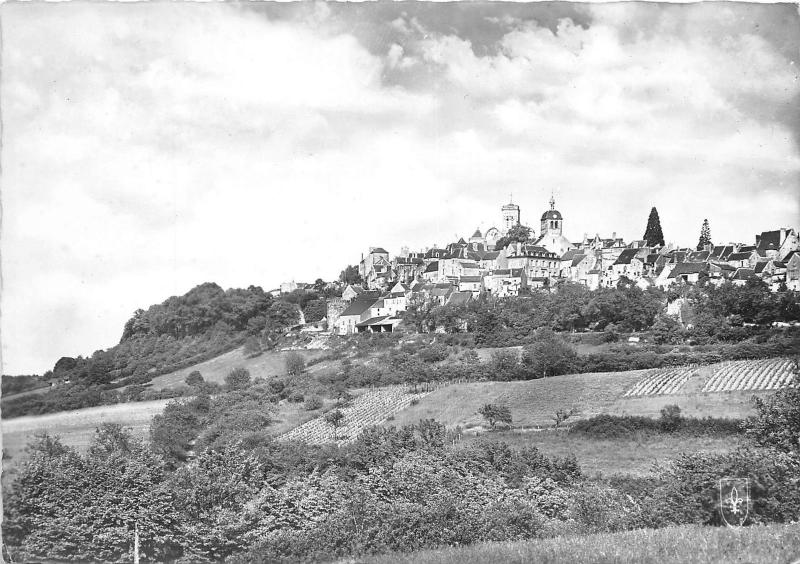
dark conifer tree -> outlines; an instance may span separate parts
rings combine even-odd
[[[706,245],[711,245],[712,243],[710,231],[710,226],[708,220],[704,219],[701,229],[700,237],[698,243],[697,250],[703,250]]]
[[[664,240],[663,233],[661,228],[659,216],[656,208],[654,206],[651,210],[648,220],[646,230],[643,237],[647,242],[647,246],[664,246]]]

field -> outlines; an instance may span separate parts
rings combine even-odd
[[[504,404],[510,408],[516,434],[506,438],[514,442],[530,442],[550,454],[576,453],[588,471],[643,473],[656,460],[668,458],[680,449],[725,450],[730,446],[710,439],[661,440],[655,445],[638,441],[616,441],[612,444],[571,438],[563,440],[550,433],[525,433],[532,430],[552,428],[555,410],[575,410],[575,415],[566,423],[600,414],[658,416],[665,405],[676,403],[686,417],[724,417],[741,419],[753,414],[752,396],[769,393],[755,390],[705,391],[712,382],[745,382],[734,369],[735,363],[721,363],[672,372],[639,370],[624,372],[569,375],[529,381],[460,383],[441,387],[426,395],[418,395],[416,406],[407,401],[397,404],[380,405],[351,421],[343,432],[350,436],[365,424],[380,423],[399,426],[430,417],[451,427],[461,426],[469,435],[485,431],[485,422],[477,410],[486,403]],[[60,435],[65,443],[82,448],[88,444],[96,426],[104,422],[115,422],[132,428],[137,435],[145,436],[151,416],[161,411],[167,400],[97,407],[71,412],[2,420],[5,456],[4,467],[17,461],[26,443],[38,430]],[[285,353],[267,353],[248,360],[237,350],[192,367],[156,378],[153,385],[164,387],[179,385],[190,371],[198,369],[207,380],[221,382],[233,367],[244,366],[255,378],[284,374]],[[299,403],[280,406],[273,432],[282,435],[318,416],[319,412],[306,412]],[[746,361],[752,382],[777,382],[768,370],[786,371],[786,361],[778,360]],[[654,374],[667,374],[669,394],[625,395],[632,390],[656,390],[652,383]],[[308,425],[318,429],[310,434],[320,440],[327,440],[328,426],[317,422]],[[311,373],[334,369],[336,362],[324,361],[309,367]],[[307,359],[324,353],[305,352]]]
[[[655,464],[663,464],[683,452],[705,452],[724,453],[734,451],[743,441],[736,437],[682,437],[662,435],[656,436],[639,435],[631,438],[609,439],[603,440],[569,433],[563,430],[536,432],[502,431],[476,435],[466,434],[461,444],[466,445],[488,439],[503,441],[515,446],[532,446],[549,456],[565,457],[570,454],[575,455],[583,471],[590,476],[620,474],[643,476],[652,474]]]
[[[652,530],[645,529],[614,534],[602,534],[586,536],[571,536],[535,541],[484,543],[463,547],[437,549],[408,554],[393,554],[357,560],[366,564],[404,564],[521,563],[534,562],[538,564],[589,562],[599,564],[626,563],[657,564],[672,563],[713,564],[744,562],[752,564],[796,563],[800,557],[800,524],[746,527],[738,529],[686,526]]]
[[[193,371],[198,370],[206,381],[211,382],[224,383],[224,378],[232,369],[240,367],[247,369],[253,378],[261,377],[265,378],[286,375],[285,360],[289,352],[265,352],[255,358],[245,358],[242,348],[239,348],[199,364],[153,378],[150,385],[154,390],[173,388],[184,384],[186,376]],[[324,361],[308,367],[308,373],[313,373],[331,368],[335,363]],[[297,351],[308,361],[323,355],[323,351],[313,350],[315,351]]]
[[[587,418],[600,414],[658,416],[665,405],[676,403],[686,417],[716,417],[745,418],[753,413],[751,397],[765,392],[737,391],[726,393],[701,393],[704,382],[714,374],[714,367],[701,367],[692,373],[692,377],[684,383],[679,393],[663,396],[659,395],[625,396],[625,392],[633,387],[651,371],[643,370],[623,372],[568,375],[528,381],[502,382],[484,382],[457,384],[438,389],[412,406],[396,415],[394,423],[398,425],[412,423],[422,418],[434,418],[450,426],[459,425],[466,429],[484,429],[484,419],[476,412],[485,403],[498,403],[506,405],[511,409],[514,426],[524,429],[553,427],[553,414],[559,409],[574,409],[578,412],[572,419]]]
[[[284,440],[293,440],[305,442],[311,444],[320,444],[336,442],[342,444],[352,442],[365,428],[383,423],[386,419],[399,411],[408,407],[413,401],[421,399],[426,393],[409,393],[409,386],[393,386],[367,390],[357,397],[346,407],[340,408],[344,417],[341,427],[336,430],[321,416],[295,428],[280,437]]]
[[[151,401],[101,406],[72,411],[36,416],[26,416],[10,419],[2,420],[3,470],[12,467],[24,454],[24,448],[37,432],[46,432],[52,435],[59,435],[65,444],[82,449],[88,447],[96,428],[103,423],[117,423],[129,428],[136,436],[143,437],[147,435],[152,416],[161,412],[169,400]]]

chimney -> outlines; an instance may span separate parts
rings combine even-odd
[[[615,240],[616,240],[616,232],[614,232],[616,231],[612,232],[612,239]]]

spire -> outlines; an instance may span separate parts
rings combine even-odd
[[[550,204],[550,209],[553,210],[555,209],[555,204],[554,195],[552,189],[551,190],[551,197],[549,202]]]
[[[511,192],[510,195],[510,204],[513,204],[513,192]]]

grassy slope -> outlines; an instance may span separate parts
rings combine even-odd
[[[779,562],[794,562],[800,559],[800,524],[749,527],[736,529],[688,526],[651,530],[640,530],[614,534],[565,537],[535,541],[484,543],[471,546],[431,550],[408,554],[394,554],[358,560],[375,564],[406,564],[519,563],[551,564],[556,563],[640,563],[644,564],[685,563],[708,564],[740,562],[772,564]]]
[[[553,423],[551,418],[556,410],[574,408],[579,411],[575,418],[587,418],[601,413],[658,416],[661,409],[667,404],[678,404],[684,416],[697,417],[713,416],[719,417],[742,418],[752,414],[751,392],[699,393],[702,386],[711,373],[710,369],[704,368],[686,383],[685,393],[666,396],[623,398],[623,394],[645,374],[644,370],[623,372],[570,375],[529,381],[503,382],[485,382],[458,384],[438,389],[414,406],[397,415],[393,424],[400,425],[415,422],[422,418],[434,418],[450,426],[460,425],[467,429],[482,429],[485,420],[476,412],[484,403],[501,403],[510,407],[515,427],[550,427]]]
[[[254,358],[245,358],[242,347],[199,364],[170,373],[153,378],[150,386],[155,390],[172,388],[185,384],[185,377],[194,370],[199,370],[206,381],[211,382],[223,383],[226,375],[235,368],[242,367],[250,371],[252,378],[260,377],[264,378],[285,375],[285,359],[289,352],[266,352]],[[331,368],[332,363],[326,361],[310,366],[308,372],[313,373]],[[325,354],[317,349],[312,351],[298,351],[307,361]]]
[[[2,442],[4,453],[12,458],[3,460],[4,470],[9,468],[21,459],[25,447],[37,432],[45,431],[52,435],[59,435],[65,444],[83,449],[88,446],[94,434],[95,428],[103,423],[117,423],[130,428],[135,435],[142,437],[146,436],[152,416],[161,412],[170,399],[153,401],[101,406],[66,412],[62,412],[38,416],[25,416],[2,421]]]
[[[709,452],[722,453],[735,451],[745,440],[737,437],[699,437],[653,436],[641,435],[637,437],[601,440],[573,434],[563,431],[523,432],[509,431],[466,436],[462,444],[467,445],[474,442],[489,439],[501,440],[515,446],[534,446],[548,456],[564,457],[569,454],[575,454],[583,471],[590,476],[620,474],[643,476],[652,474],[655,464],[663,464],[682,452]]]

